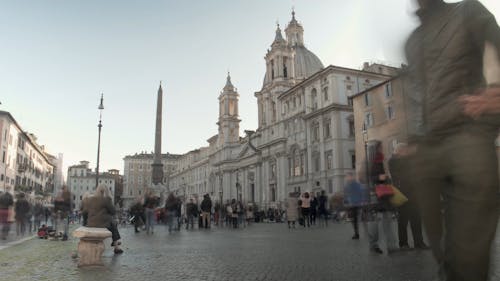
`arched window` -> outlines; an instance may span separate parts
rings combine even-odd
[[[287,57],[283,57],[283,70],[284,78],[287,78],[288,77],[287,72]]]
[[[273,100],[271,103],[272,111],[272,122],[275,122],[276,120],[276,104]]]
[[[317,109],[318,108],[317,95],[317,91],[314,87],[311,92],[311,105],[313,110]]]
[[[320,170],[320,153],[316,151],[317,152],[313,152],[312,156],[313,168],[314,172],[319,172]]]
[[[328,89],[328,87],[324,87],[326,88],[323,88],[323,92],[324,100],[327,101],[329,100]]]
[[[275,75],[274,66],[274,60],[271,60],[271,79],[274,79]]]
[[[293,157],[293,175],[296,176],[300,176],[301,174],[301,168],[302,158],[299,149],[295,149]]]

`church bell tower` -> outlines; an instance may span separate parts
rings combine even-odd
[[[232,85],[231,80],[229,73],[228,74],[226,84],[221,93],[219,97],[219,119],[217,123],[219,128],[219,132],[218,145],[223,146],[228,144],[237,143],[239,140],[239,125],[240,121],[238,113],[238,101],[239,95],[236,91],[236,88]]]

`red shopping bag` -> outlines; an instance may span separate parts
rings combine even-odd
[[[394,195],[394,191],[391,185],[385,184],[380,184],[375,186],[375,192],[377,196],[378,199],[386,198],[390,197]]]

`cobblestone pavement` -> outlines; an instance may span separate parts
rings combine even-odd
[[[135,234],[132,227],[120,228],[125,254],[115,256],[109,248],[110,241],[106,239],[106,249],[103,259],[105,263],[104,267],[82,269],[77,268],[77,259],[72,256],[76,254],[77,240],[71,239],[65,242],[33,239],[7,249],[0,251],[0,280],[161,280],[310,280],[389,281],[393,280],[404,281],[431,280],[436,270],[430,251],[411,251],[379,256],[369,253],[366,238],[363,234],[358,242],[350,239],[352,232],[350,225],[342,223],[308,229],[288,230],[285,224],[254,224],[244,229],[220,229],[180,231],[169,234],[164,226],[156,226],[154,234],[149,236],[144,233]]]
[[[27,231],[24,235],[16,235],[16,227],[15,223],[12,223],[9,233],[6,238],[6,240],[0,240],[0,250],[5,249],[18,244],[22,243],[26,241],[34,238],[35,234],[35,232],[31,232]],[[2,227],[0,224],[0,228]]]

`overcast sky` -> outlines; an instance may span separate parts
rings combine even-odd
[[[104,93],[104,103],[100,170],[115,168],[123,171],[123,157],[140,151],[152,151],[154,146],[155,106],[158,84],[162,79],[164,87],[163,138],[163,152],[182,153],[207,145],[206,140],[217,133],[218,96],[225,83],[228,69],[240,95],[240,134],[245,129],[255,130],[257,126],[257,107],[254,92],[261,90],[265,69],[264,55],[275,37],[276,21],[284,28],[291,18],[291,10],[294,5],[297,19],[303,26],[305,45],[320,58],[325,66],[332,64],[359,69],[364,61],[384,62],[399,66],[404,61],[402,46],[409,33],[419,23],[413,14],[415,7],[412,0],[273,0],[148,1],[132,0],[58,0],[0,1],[0,109],[11,112],[24,129],[37,135],[39,140],[53,154],[64,153],[65,169],[81,160],[88,160],[94,168],[96,160],[99,94]],[[500,18],[500,0],[481,0],[483,4]]]

